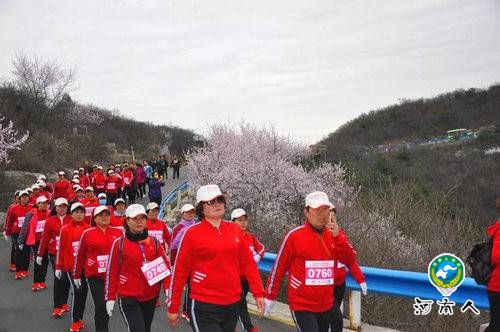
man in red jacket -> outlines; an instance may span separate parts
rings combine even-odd
[[[120,189],[122,186],[122,181],[121,177],[112,170],[108,170],[108,176],[106,180],[106,189],[105,191],[107,199],[107,205],[113,205],[114,201],[118,198],[118,193]]]
[[[127,196],[128,196],[128,200],[129,204],[133,204],[135,201],[135,192],[133,188],[133,184],[134,176],[132,171],[128,163],[124,163],[123,165],[123,169],[122,173],[124,189]]]
[[[490,307],[490,322],[485,332],[492,332],[500,330],[500,257],[500,219],[487,228],[487,235],[492,239],[493,243],[491,253],[491,266],[492,270],[487,286],[487,290]],[[496,198],[496,210],[500,215],[500,198]]]
[[[149,202],[146,207],[147,217],[147,222],[146,226],[148,230],[148,235],[156,238],[168,253],[169,246],[171,241],[171,235],[166,225],[166,222],[158,219],[159,212],[159,208],[158,204],[154,202]]]
[[[85,221],[89,226],[91,223],[91,221],[94,208],[100,205],[98,199],[95,195],[93,187],[88,186],[85,190],[85,198],[80,201],[83,205],[85,209]]]
[[[8,206],[4,225],[3,234],[4,238],[9,241],[11,240],[11,236],[7,236],[6,228],[7,226],[7,222],[10,218],[10,215],[13,207],[18,204],[19,204],[20,200],[19,196],[20,192],[19,190],[15,192],[14,198],[14,202]],[[16,271],[15,257],[16,253],[16,245],[11,241],[12,242],[11,249],[11,258],[9,267],[9,271],[14,272]]]
[[[60,231],[63,226],[71,223],[71,217],[67,214],[68,210],[68,201],[64,198],[59,198],[55,200],[55,207],[56,215],[52,215],[47,219],[40,244],[37,255],[36,262],[38,265],[42,264],[44,256],[48,253],[49,258],[54,274],[56,269],[56,255],[59,247]],[[54,308],[51,316],[56,319],[60,318],[62,314],[69,311],[69,305],[68,307],[67,302],[69,291],[69,279],[64,275],[62,278],[54,278],[53,298]]]
[[[296,228],[289,232],[285,237],[278,252],[275,263],[268,278],[266,289],[266,313],[270,312],[277,296],[285,273],[288,273],[288,302],[295,324],[300,331],[317,332],[328,332],[332,320],[334,301],[334,262],[338,258],[350,265],[355,259],[355,254],[336,223],[331,233],[326,227],[330,219],[330,211],[333,206],[324,192],[314,192],[306,195],[304,213],[307,219],[304,225]]]
[[[106,178],[105,173],[104,175],[102,166],[98,166],[97,171],[94,176],[93,186],[96,194],[97,196],[99,193],[103,193],[105,192]]]
[[[67,200],[67,194],[68,190],[71,186],[71,184],[65,177],[65,172],[63,171],[59,171],[58,173],[59,179],[58,181],[54,183],[54,193],[53,198],[56,199],[60,197],[66,198]]]
[[[83,188],[85,188],[91,185],[90,179],[89,177],[85,172],[84,168],[79,168],[79,174],[78,172],[80,182],[80,186]]]

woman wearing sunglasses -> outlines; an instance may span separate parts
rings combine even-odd
[[[263,313],[264,308],[263,289],[257,266],[248,247],[243,240],[243,235],[239,226],[231,222],[223,220],[225,209],[225,198],[217,185],[207,185],[201,187],[197,192],[196,199],[197,203],[196,209],[200,222],[189,227],[182,236],[178,249],[171,286],[171,297],[168,303],[168,318],[171,325],[175,327],[179,321],[179,312],[182,293],[185,284],[189,281],[190,291],[189,302],[192,330],[199,332],[233,332],[237,322],[241,292],[240,270],[248,281],[259,310]]]

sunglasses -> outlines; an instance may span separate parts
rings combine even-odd
[[[205,202],[207,205],[212,206],[216,204],[217,203],[221,204],[225,204],[225,198],[224,196],[220,196],[216,198],[209,201]]]

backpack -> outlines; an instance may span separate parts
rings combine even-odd
[[[487,285],[492,271],[491,260],[491,253],[493,245],[493,238],[491,238],[487,241],[482,243],[475,244],[471,252],[466,260],[467,264],[471,267],[471,277],[475,280],[477,284],[483,285]]]

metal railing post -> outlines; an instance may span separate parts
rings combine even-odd
[[[350,291],[349,294],[349,327],[351,330],[360,331],[361,329],[361,292],[357,291]]]

